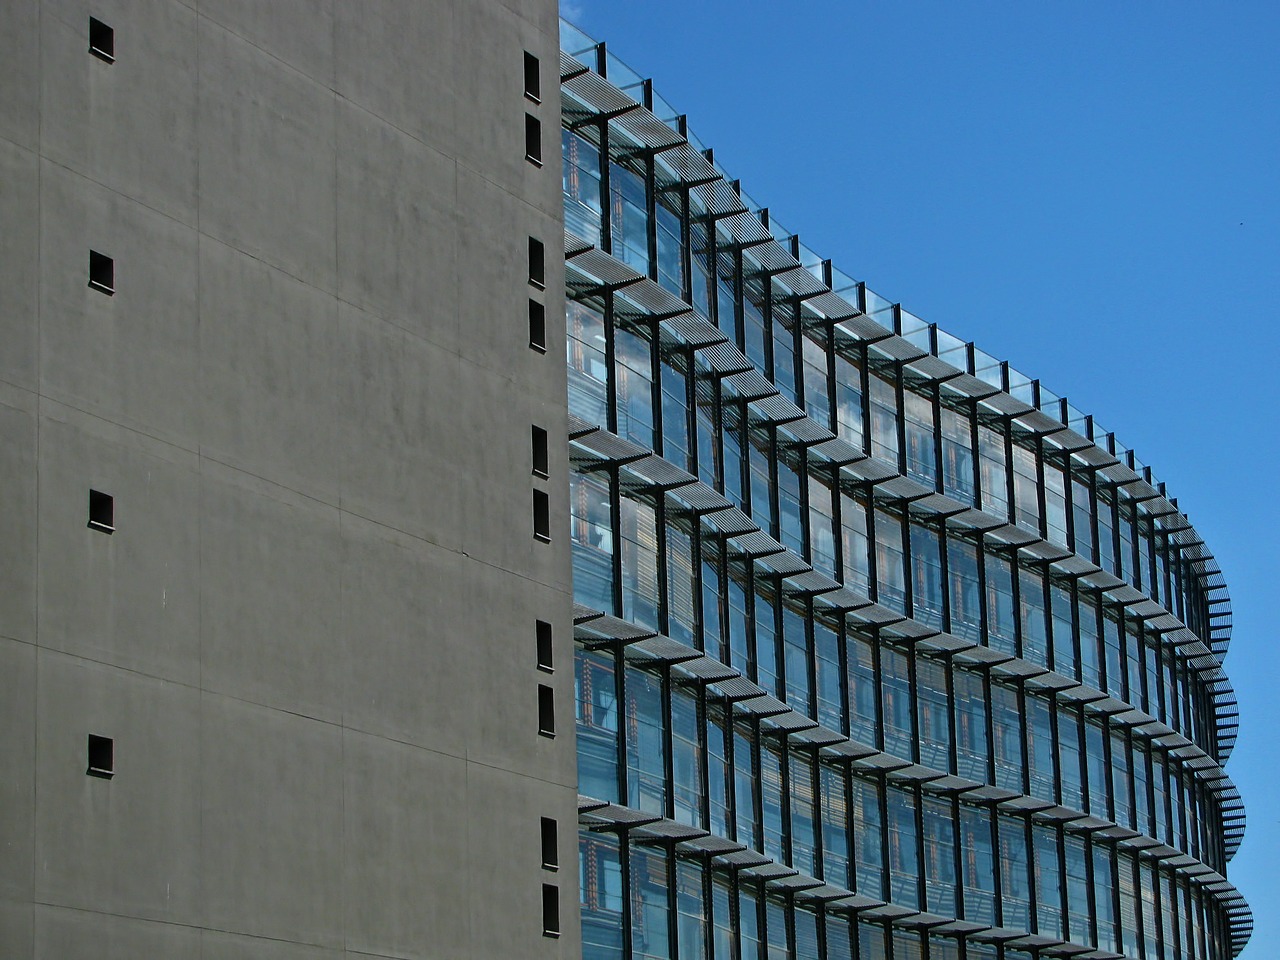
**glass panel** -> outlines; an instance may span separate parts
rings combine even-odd
[[[973,641],[980,641],[981,625],[980,586],[977,549],[975,545],[949,533],[947,540],[949,595],[949,631],[956,636]],[[993,610],[999,623],[1000,609],[993,604]]]
[[[813,787],[813,766],[809,760],[793,753],[788,756],[789,766],[790,788],[789,792],[791,843],[790,865],[804,874],[813,876],[818,873],[815,856],[815,799]]]
[[[570,474],[571,538],[575,601],[595,609],[610,613],[614,612],[613,587],[613,550],[612,509],[607,478],[574,472]]]
[[[961,804],[960,809],[961,845],[964,891],[964,918],[973,922],[995,924],[995,907],[994,862],[990,813],[985,810]]]
[[[912,602],[914,619],[930,626],[941,629],[943,625],[943,578],[938,534],[932,528],[912,523],[910,528],[912,579]]]
[[[686,360],[683,354],[674,354],[662,358],[660,366],[662,395],[663,441],[662,454],[664,458],[682,469],[692,469],[692,461],[689,440],[689,406],[687,393]]]
[[[694,826],[702,824],[702,752],[699,730],[697,700],[692,693],[682,687],[674,687],[671,694],[671,739],[672,743],[674,820]]]
[[[823,857],[823,877],[830,884],[852,888],[853,880],[849,870],[848,812],[846,803],[844,773],[823,764],[819,766],[821,793],[821,810]]]
[[[893,465],[898,465],[898,409],[895,376],[874,372],[869,377],[872,445],[871,454]]]
[[[862,743],[874,746],[879,742],[876,737],[877,721],[877,678],[874,661],[875,649],[871,641],[862,636],[851,633],[847,635],[848,679],[850,710],[850,737]]]
[[[972,426],[968,415],[944,406],[940,412],[943,492],[964,503],[971,505],[975,504],[974,468],[971,430]]]
[[[646,848],[632,845],[630,849],[631,899],[631,943],[633,960],[668,960],[671,956],[667,870],[667,853],[659,848]]]
[[[1024,821],[1012,817],[1002,816],[998,820],[1002,897],[1003,927],[1018,929],[1030,929],[1030,893],[1025,825]]]
[[[659,557],[657,519],[654,506],[646,502],[623,498],[619,504],[622,556],[622,616],[634,623],[659,630],[658,610],[659,600]]]
[[[904,411],[904,428],[906,448],[906,468],[909,475],[929,488],[935,487],[937,474],[935,453],[932,399],[905,390],[903,399]]]
[[[908,659],[906,654],[892,647],[882,646],[880,652],[884,746],[885,751],[907,760],[913,759],[912,748],[912,705]]]
[[[906,599],[904,577],[904,558],[902,520],[900,515],[876,508],[874,512],[875,522],[874,531],[878,588],[877,601],[903,613],[906,609]]]
[[[1034,864],[1037,895],[1037,914],[1038,932],[1045,936],[1058,937],[1063,935],[1061,903],[1061,890],[1057,836],[1051,827],[1037,824],[1033,826]]]
[[[802,358],[804,385],[804,407],[808,415],[823,427],[831,427],[830,394],[828,376],[828,356],[825,344],[826,334],[820,330],[808,330],[801,336]]]
[[[783,847],[783,791],[782,760],[776,744],[763,741],[760,745],[760,781],[759,785],[761,801],[763,838],[763,853],[777,862],[786,862]]]
[[[608,425],[608,371],[604,319],[602,314],[582,304],[570,300],[566,302],[568,392],[569,412],[593,424]]]
[[[647,448],[655,448],[653,401],[653,368],[650,341],[637,332],[618,325],[614,332],[617,421],[619,435]]]
[[[952,674],[956,708],[957,775],[983,783],[988,782],[988,765],[989,751],[986,722],[986,693],[981,675],[957,668]]]
[[[1082,758],[1080,717],[1076,712],[1069,710],[1061,710],[1058,717],[1059,724],[1058,731],[1061,789],[1061,803],[1073,809],[1083,809],[1081,760]]]
[[[835,384],[836,428],[840,437],[858,449],[864,449],[863,432],[864,428],[863,399],[860,368],[858,364],[844,355],[837,352],[834,359],[835,365]]]
[[[600,246],[602,222],[601,158],[599,149],[581,137],[567,130],[562,130],[564,212],[566,229],[594,246]]]
[[[757,822],[755,810],[756,780],[753,769],[753,741],[740,730],[735,727],[733,735],[734,753],[734,802],[736,826],[736,840],[745,846],[760,850],[760,841],[757,835]]]
[[[841,492],[840,499],[842,579],[847,587],[870,597],[870,547],[867,528],[867,505],[862,501]]]
[[[982,509],[1001,518],[1008,518],[1008,504],[1005,440],[1003,434],[985,425],[978,425],[979,456],[982,496]]]
[[[680,215],[667,207],[662,201],[656,207],[657,278],[660,285],[679,297],[684,298],[684,271],[682,251],[682,223]],[[667,202],[680,203],[676,197]]]
[[[916,656],[920,762],[937,770],[949,771],[951,763],[951,717],[947,694],[947,669],[944,664],[923,656]]]
[[[609,163],[610,199],[611,253],[617,258],[643,274],[649,275],[648,218],[645,181],[642,176],[616,163]]]
[[[583,829],[579,836],[579,885],[582,931],[582,960],[620,960],[624,957],[622,912],[624,900],[618,836],[610,834],[597,834]]]
[[[641,671],[628,669],[625,680],[627,711],[626,741],[628,770],[628,805],[636,809],[661,816],[666,816],[665,746],[662,687],[661,680]]]
[[[1022,774],[1022,741],[1021,732],[1024,722],[1015,690],[993,682],[990,686],[992,717],[992,728],[994,736],[993,752],[995,763],[995,785],[1020,793],[1023,791]]]
[[[824,621],[815,619],[813,623],[816,684],[817,718],[823,725],[839,732],[842,728],[842,707],[844,700],[842,687],[839,642],[837,632]]]
[[[733,787],[733,772],[728,762],[729,736],[724,711],[718,706],[708,707],[707,728],[708,808],[709,813],[708,830],[719,836],[729,836],[729,805]]]
[[[1021,645],[1023,657],[1035,663],[1045,664],[1049,662],[1047,643],[1047,625],[1044,589],[1044,576],[1037,570],[1031,570],[1024,567],[1019,569]]]
[[[1017,648],[1017,629],[1014,613],[1014,598],[1012,582],[1012,565],[1010,560],[988,549],[984,556],[986,579],[986,609],[987,643],[992,649],[1015,656]]]
[[[677,860],[676,888],[678,947],[681,960],[706,960],[706,933],[707,917],[704,900],[701,868],[699,864]]]
[[[956,830],[950,803],[941,799],[925,796],[922,809],[924,836],[924,871],[927,901],[926,909],[948,917],[956,914],[955,841]]]
[[[1091,915],[1089,905],[1089,886],[1087,873],[1085,844],[1083,838],[1067,835],[1064,839],[1064,858],[1067,887],[1067,897],[1070,940],[1089,945],[1094,942],[1091,926]]]
[[[859,854],[856,860],[857,893],[879,899],[884,899],[882,867],[884,863],[882,847],[882,829],[883,817],[878,784],[853,776],[850,781],[853,806],[851,821]]]
[[[1038,494],[1038,477],[1035,453],[1015,443],[1012,448],[1016,510],[1015,520],[1017,524],[1038,533],[1040,529],[1040,512]]]
[[[1051,725],[1051,713],[1049,704],[1037,697],[1029,696],[1025,698],[1026,708],[1027,746],[1030,766],[1030,794],[1049,803],[1055,803],[1054,744]],[[1067,804],[1077,808],[1079,804]]]
[[[894,903],[914,907],[918,906],[919,895],[918,882],[918,853],[914,796],[905,790],[887,784],[886,789],[886,805],[889,845],[889,862],[891,882],[891,898]]]
[[[691,532],[670,522],[671,518],[668,513],[668,525],[666,529],[667,553],[667,621],[666,632],[672,638],[691,646],[696,645],[696,587],[693,568],[693,545]]]
[[[579,792],[584,795],[613,802],[619,802],[617,689],[613,654],[600,651],[587,651],[579,646],[575,651],[575,696]]]

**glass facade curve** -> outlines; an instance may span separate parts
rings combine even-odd
[[[1235,740],[1236,709],[1221,663],[1229,640],[1230,604],[1215,561],[1149,468],[1093,420],[1034,380],[875,293],[815,254],[743,192],[649,83],[594,40],[562,21],[562,134],[576,664],[582,942],[585,958],[1011,960],[1078,955],[1159,960],[1234,957],[1248,940],[1250,909],[1224,875],[1244,831],[1243,804],[1223,768]]]

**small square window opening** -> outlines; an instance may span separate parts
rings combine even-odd
[[[555,737],[555,725],[554,692],[551,686],[539,683],[538,690],[539,734],[551,738]]]
[[[545,353],[547,348],[546,343],[546,332],[545,309],[542,303],[530,298],[529,303],[529,346],[538,352]]]
[[[526,136],[526,159],[537,166],[542,167],[542,134],[540,121],[530,114],[526,114],[525,132]]]
[[[540,91],[540,63],[538,58],[525,50],[524,55],[524,95],[533,102],[541,102]]]
[[[114,744],[112,738],[89,734],[88,739],[88,767],[86,773],[91,776],[107,779],[111,779],[114,774]]]
[[[94,17],[90,17],[89,26],[89,52],[108,63],[114,63],[114,31],[112,27]]]
[[[90,287],[108,295],[114,295],[114,262],[112,258],[91,249],[89,257],[89,283]]]
[[[551,542],[549,496],[546,491],[534,490],[533,507],[534,534],[535,538],[543,542]]]
[[[550,937],[560,937],[559,894],[558,887],[551,884],[543,884],[542,889],[543,911],[543,935]]]
[[[110,534],[114,532],[114,504],[112,495],[91,489],[89,493],[89,511],[88,526],[93,529]]]
[[[532,470],[535,475],[544,478],[549,477],[549,444],[547,430],[533,424],[531,428],[531,436]]]
[[[549,622],[538,620],[536,624],[537,668],[544,672],[550,673],[554,672],[553,661],[553,635],[552,626]]]
[[[557,870],[559,865],[558,852],[558,826],[556,820],[546,817],[541,817],[541,834],[542,866],[549,870]]]

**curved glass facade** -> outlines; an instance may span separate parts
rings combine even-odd
[[[820,259],[741,192],[650,85],[576,28],[562,23],[562,85],[573,574],[577,609],[575,682],[580,794],[580,888],[586,958],[943,960],[1115,954],[1145,960],[1231,957],[1245,945],[1251,923],[1247,905],[1223,875],[1243,833],[1243,806],[1222,769],[1235,738],[1235,703],[1221,666],[1231,615],[1217,564],[1147,467],[1068,403],[980,350],[914,317]]]

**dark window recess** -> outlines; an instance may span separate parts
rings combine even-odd
[[[114,262],[112,258],[91,249],[89,257],[89,286],[108,295],[114,295]]]
[[[91,776],[110,779],[114,776],[114,746],[112,738],[89,734],[88,739],[88,767],[86,773]]]
[[[558,826],[556,820],[546,817],[541,817],[541,832],[542,866],[547,869],[554,870],[558,869],[559,864],[558,855]]]
[[[546,542],[551,542],[550,524],[549,495],[544,491],[534,490],[533,508],[534,534],[537,539]]]
[[[537,663],[538,669],[548,673],[554,672],[553,661],[553,635],[552,626],[549,622],[538,620],[536,624]]]
[[[530,297],[529,304],[529,344],[532,349],[545,353],[547,348],[545,313],[544,305]]]
[[[530,114],[526,114],[526,159],[537,166],[542,166],[542,134],[540,121]]]
[[[89,493],[89,512],[88,527],[110,534],[114,532],[114,511],[113,496],[91,489]]]
[[[545,478],[549,477],[549,444],[547,431],[533,424],[531,428],[531,445],[533,474]]]
[[[543,936],[560,937],[559,894],[558,887],[551,884],[543,884],[542,889],[543,911]]]
[[[98,19],[90,17],[89,24],[89,52],[109,63],[114,62],[114,29]]]
[[[541,102],[540,89],[540,63],[538,58],[525,50],[524,55],[524,92],[526,97],[535,102]]]
[[[552,687],[539,683],[538,691],[539,733],[544,736],[551,737],[555,736],[554,692]]]
[[[534,237],[530,237],[528,247],[529,277],[529,283],[540,289],[545,288],[545,252],[543,243]]]

